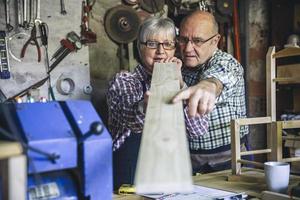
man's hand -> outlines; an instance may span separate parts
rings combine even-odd
[[[201,81],[196,85],[190,87],[178,93],[173,99],[173,103],[176,103],[182,100],[189,100],[189,115],[193,117],[198,113],[198,114],[202,115],[210,113],[213,109],[216,101],[217,96],[220,94],[223,87],[221,83],[215,82],[216,80],[206,79],[208,80],[203,80]]]

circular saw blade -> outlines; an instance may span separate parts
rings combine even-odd
[[[161,11],[163,9],[165,2],[165,0],[139,0],[140,7],[146,11],[150,13],[155,13]]]
[[[140,24],[140,20],[137,14],[134,9],[129,6],[128,6],[121,5],[114,7],[109,10],[106,12],[104,22],[105,30],[108,36],[114,41],[118,43],[127,43],[131,42],[136,39],[138,31]]]

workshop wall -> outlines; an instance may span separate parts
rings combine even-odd
[[[36,83],[47,76],[45,48],[41,45],[40,38],[37,39],[40,45],[41,53],[41,62],[37,62],[37,48],[33,45],[28,45],[24,58],[20,59],[21,49],[28,39],[29,39],[33,24],[30,25],[30,28],[25,28],[18,26],[18,7],[17,2],[24,2],[21,0],[17,1],[8,1],[10,10],[10,24],[14,27],[12,31],[6,33],[10,37],[8,46],[12,53],[9,57],[11,73],[11,79],[0,79],[0,88],[2,92],[7,98],[11,98],[23,90]],[[90,99],[90,70],[88,50],[88,46],[84,46],[79,51],[70,53],[64,60],[63,59],[51,73],[51,85],[56,100],[77,99]],[[70,31],[74,31],[80,36],[81,14],[81,1],[74,1],[66,0],[65,5],[67,13],[65,16],[61,14],[60,0],[41,0],[40,15],[41,20],[47,23],[49,29],[48,48],[49,60],[52,56],[61,46],[60,41],[65,38]],[[0,1],[0,30],[6,30],[5,1]],[[46,83],[35,91],[36,102],[40,96],[48,99],[48,89]],[[32,0],[33,4],[38,1]],[[50,62],[51,65],[55,59]],[[23,100],[27,101],[25,96]],[[39,29],[37,33],[39,36]],[[17,61],[19,58],[21,62]]]
[[[90,45],[89,52],[89,56],[91,75],[91,83],[93,88],[92,101],[95,107],[105,121],[107,115],[105,94],[107,89],[108,83],[114,74],[120,71],[120,64],[118,56],[118,45],[110,40],[107,35],[104,28],[104,16],[106,11],[110,8],[120,3],[120,0],[109,0],[111,1],[103,0],[97,0],[93,8],[92,15],[90,19],[90,23],[91,29],[97,33],[97,43]]]

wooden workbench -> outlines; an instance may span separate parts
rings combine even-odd
[[[253,169],[243,169],[243,173],[245,174],[247,178],[241,178],[240,180],[236,180],[226,181],[231,174],[231,170],[222,171],[214,173],[208,174],[204,174],[198,175],[193,177],[194,184],[214,188],[221,189],[234,192],[243,192],[251,196],[259,198],[261,197],[261,192],[267,190],[267,188],[264,179],[264,175],[263,170]],[[146,200],[147,198],[142,197],[135,195],[118,195],[114,194],[113,199],[116,200]],[[300,176],[291,176],[290,181],[290,187],[296,184],[300,181]],[[230,179],[235,179],[234,177]]]
[[[0,193],[1,194],[0,199],[5,199],[12,200],[16,199],[21,200],[26,200],[27,186],[26,188],[27,182],[27,164],[26,157],[23,153],[22,147],[20,143],[7,141],[0,141],[0,174],[1,180],[0,182],[2,187]]]

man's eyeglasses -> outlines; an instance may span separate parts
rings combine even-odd
[[[180,36],[177,38],[177,40],[180,46],[181,45],[187,45],[189,41],[193,42],[191,43],[199,47],[213,38],[217,35],[219,34],[216,34],[211,37],[205,40],[201,39],[202,38],[195,37],[190,40],[188,37]]]
[[[160,46],[158,45],[162,45],[165,50],[171,50],[175,49],[176,45],[175,41],[166,41],[161,43],[156,41],[148,41],[144,42],[139,42],[144,45],[148,48],[152,49],[156,49]]]

